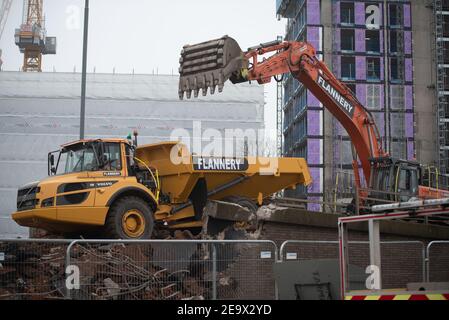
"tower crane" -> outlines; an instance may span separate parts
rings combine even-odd
[[[15,42],[16,44],[24,55],[22,71],[27,72],[31,71],[40,72],[42,71],[42,55],[51,54],[56,54],[56,37],[47,37],[46,35],[45,22],[43,14],[43,0],[24,0],[23,9],[23,20],[20,28],[15,30]]]
[[[0,4],[0,40],[1,40],[6,23],[7,19],[11,6],[12,0],[2,0]],[[2,56],[2,50],[0,47],[0,72],[2,69],[2,63],[3,65]]]

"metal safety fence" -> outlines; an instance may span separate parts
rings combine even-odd
[[[65,259],[66,251],[71,242],[70,240],[19,239],[5,240],[0,240],[0,299],[60,299],[65,297]]]
[[[241,300],[254,299],[276,299],[278,295],[276,279],[273,268],[276,262],[311,260],[316,259],[339,259],[338,241],[291,240],[283,242],[279,249],[273,241],[263,240],[150,240],[135,241],[115,240],[72,240],[6,239],[0,241],[0,299],[29,299],[132,300],[139,299],[164,300],[195,299],[202,300],[223,299]],[[449,281],[449,241],[436,241],[429,243],[426,248],[421,241],[382,241],[382,284],[384,289],[403,288],[410,282],[437,281]],[[349,263],[356,267],[351,272],[362,274],[366,278],[365,270],[369,263],[369,243],[364,241],[351,241],[349,245]]]
[[[381,269],[382,285],[383,289],[388,289],[405,288],[409,282],[425,282],[426,272],[426,253],[424,243],[420,241],[381,241],[381,260],[382,264]],[[339,259],[339,252],[338,241],[289,240],[284,242],[280,247],[280,252],[279,256],[282,261],[319,259]],[[349,264],[353,266],[349,276],[355,280],[350,282],[350,290],[360,289],[359,287],[355,288],[351,288],[351,284],[356,285],[361,285],[360,279],[363,279],[363,286],[368,275],[364,272],[370,264],[369,241],[349,241]]]
[[[427,266],[426,270],[427,274],[426,278],[427,282],[449,282],[449,241],[433,241],[428,244],[426,250],[426,260]]]
[[[258,299],[276,299],[276,286],[272,267],[278,258],[278,250],[274,242],[261,240],[144,240],[140,241],[110,240],[71,240],[64,241],[30,240],[0,240],[0,299],[43,299],[114,300],[190,300],[231,299],[235,300]]]

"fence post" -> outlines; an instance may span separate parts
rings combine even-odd
[[[65,294],[67,299],[71,299],[71,289],[68,288],[67,283],[67,275],[66,270],[67,272],[67,267],[70,266],[71,262],[70,255],[70,251],[73,245],[77,243],[79,241],[77,240],[73,240],[68,246],[66,250],[65,264],[64,268],[65,267],[64,271],[65,279],[64,286],[65,284]]]
[[[213,280],[212,287],[213,292],[212,295],[212,300],[217,300],[217,256],[216,247],[214,243],[212,245],[212,258],[213,262],[212,269],[213,267],[212,274],[212,282]]]
[[[426,254],[426,267],[427,265],[426,272],[426,282],[430,282],[430,253],[431,247],[435,244],[449,244],[449,241],[444,241],[438,240],[436,241],[432,241],[427,245]]]

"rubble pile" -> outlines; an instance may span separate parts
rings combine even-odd
[[[131,299],[150,300],[209,299],[211,294],[211,282],[205,278],[208,273],[198,272],[198,265],[207,262],[197,258],[188,260],[182,266],[174,262],[166,261],[165,267],[152,263],[153,249],[149,244],[135,244],[131,245],[117,244],[104,245],[94,244],[74,245],[70,252],[70,264],[79,267],[80,290],[71,290],[70,299]],[[3,258],[0,262],[0,299],[67,299],[65,265],[67,244],[52,245],[28,243],[0,243],[0,254]]]
[[[46,244],[30,243],[0,243],[0,299],[32,299],[59,298],[63,297],[63,289],[60,283],[64,284],[64,267],[65,245],[54,245],[50,247]]]

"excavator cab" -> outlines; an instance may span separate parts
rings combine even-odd
[[[419,193],[419,187],[421,172],[421,168],[419,163],[412,161],[402,160],[389,157],[379,158],[371,159],[372,173],[370,184],[371,194],[368,198],[375,199],[370,201],[382,200],[394,202],[406,202],[413,198],[418,197]]]

